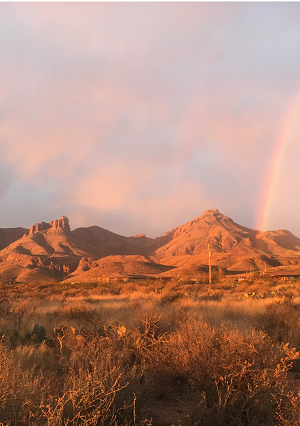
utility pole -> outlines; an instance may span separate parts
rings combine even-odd
[[[209,284],[211,284],[211,257],[210,246],[208,243],[208,250],[209,266]]]

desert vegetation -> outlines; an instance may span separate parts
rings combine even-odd
[[[5,425],[190,425],[300,425],[299,360],[300,340],[300,281],[284,282],[257,275],[246,281],[236,282],[229,276],[211,284],[186,280],[122,282],[116,283],[49,284],[41,283],[3,284],[0,289],[1,372],[0,377],[0,424]]]

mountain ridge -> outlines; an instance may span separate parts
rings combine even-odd
[[[139,273],[152,271],[156,274],[178,274],[182,271],[189,271],[205,270],[207,264],[208,244],[212,255],[212,264],[233,271],[255,269],[261,269],[265,266],[300,265],[300,239],[287,230],[268,231],[264,232],[239,225],[229,217],[221,213],[216,209],[205,210],[202,215],[155,238],[150,238],[142,234],[129,237],[122,236],[95,225],[71,230],[68,217],[64,216],[49,223],[39,222],[28,229],[24,228],[0,228],[0,280],[18,281],[22,277],[28,280],[34,273],[36,279],[51,279],[60,281],[77,275],[81,277],[90,270],[106,273],[128,270],[133,271],[135,267]],[[86,270],[78,269],[81,259],[92,259],[93,267]],[[10,271],[14,271],[9,279]],[[89,272],[89,277],[94,274]]]

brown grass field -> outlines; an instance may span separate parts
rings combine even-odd
[[[215,426],[300,425],[300,281],[275,281],[265,276],[258,275],[247,281],[235,282],[230,275],[212,284],[173,280],[163,283],[156,281],[142,281],[129,283],[37,284],[1,285],[0,290],[0,327],[2,343],[0,347],[0,425],[33,425],[37,426],[94,425]]]

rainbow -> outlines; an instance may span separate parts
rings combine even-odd
[[[268,230],[269,221],[272,210],[272,206],[275,196],[276,188],[280,173],[283,158],[289,142],[292,136],[297,119],[299,115],[300,105],[300,89],[299,89],[293,99],[290,107],[281,127],[278,138],[276,142],[268,164],[262,189],[258,212],[256,222],[256,229],[263,231]]]

